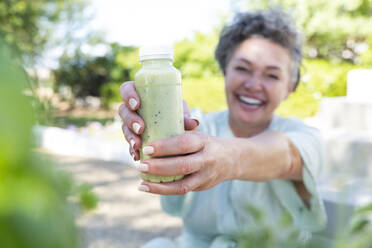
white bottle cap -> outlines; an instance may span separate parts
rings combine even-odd
[[[167,59],[171,59],[173,62],[174,57],[173,46],[169,45],[157,45],[155,46],[146,46],[140,47],[139,52],[139,60],[141,61],[151,59],[163,59],[161,58]]]

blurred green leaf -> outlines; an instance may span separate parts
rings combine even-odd
[[[78,189],[79,199],[80,204],[84,207],[85,210],[90,210],[96,208],[96,207],[98,203],[98,199],[97,195],[92,192],[92,188],[90,185],[86,184],[82,184]]]
[[[72,196],[75,183],[70,176],[57,170],[49,159],[34,151],[34,136],[32,130],[35,120],[30,100],[24,93],[27,88],[27,77],[19,63],[13,59],[16,54],[12,52],[0,41],[0,100],[0,226],[0,241],[1,247],[12,248],[48,248],[52,247],[59,248],[74,248],[81,247],[81,236],[75,224],[75,215],[72,202],[67,199]],[[90,209],[96,205],[96,198],[87,186],[83,186],[80,193],[83,207]]]

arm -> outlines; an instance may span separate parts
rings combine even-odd
[[[249,180],[249,176],[253,173],[257,173],[258,181],[266,181],[278,178],[292,180],[294,186],[297,192],[303,201],[306,202],[310,199],[311,195],[307,190],[302,179],[303,164],[301,156],[298,150],[289,137],[284,133],[277,131],[267,131],[262,133],[247,140],[247,139],[242,140],[241,145],[246,147],[238,150],[239,153],[236,157],[241,161],[248,161],[245,163],[239,163],[240,165],[236,175],[236,179],[243,180]],[[255,165],[256,169],[248,164]],[[252,151],[249,153],[245,152],[247,151]]]
[[[237,165],[237,171],[234,179],[260,181],[268,181],[274,179],[288,179],[298,181],[302,181],[302,163],[300,155],[298,151],[289,138],[284,133],[277,131],[266,131],[258,135],[248,139],[237,139],[237,145],[241,149],[236,149],[235,162]]]
[[[214,137],[198,133],[189,133],[168,139],[154,142],[149,145],[153,148],[152,159],[143,161],[143,166],[138,167],[142,172],[163,175],[174,175],[179,174],[188,175],[185,179],[178,182],[159,184],[144,182],[142,184],[147,186],[149,192],[161,194],[184,194],[190,191],[199,191],[208,189],[223,181],[235,179],[254,181],[268,181],[272,179],[283,179],[296,180],[301,187],[302,173],[302,162],[299,153],[286,134],[276,131],[267,131],[251,138],[222,138]],[[169,158],[157,158],[164,156],[173,156]]]

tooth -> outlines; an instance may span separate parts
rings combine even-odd
[[[238,97],[244,102],[250,104],[254,104],[258,105],[262,103],[262,102],[256,99],[251,98],[243,96]]]

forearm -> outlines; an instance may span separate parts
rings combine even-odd
[[[302,181],[302,162],[301,157],[296,147],[292,143],[288,136],[281,132],[275,131],[266,131],[258,135],[248,139],[244,139],[240,138],[236,140],[237,149],[234,149],[234,159],[235,179],[255,181],[268,181],[274,179],[286,179],[298,181]]]

